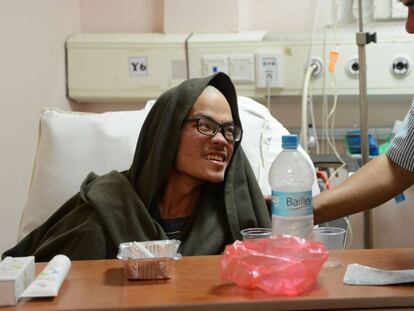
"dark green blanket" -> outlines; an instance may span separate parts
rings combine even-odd
[[[173,165],[179,141],[182,123],[198,97],[209,84],[221,91],[229,103],[235,123],[241,125],[237,105],[237,96],[231,80],[223,72],[206,78],[188,80],[161,95],[147,117],[140,134],[131,168],[125,172],[112,171],[100,177],[91,172],[81,186],[80,192],[69,200],[42,225],[31,233],[11,249],[5,252],[3,256],[20,256],[35,255],[37,261],[47,261],[57,254],[65,254],[73,260],[115,258],[120,242],[166,239],[166,235],[161,226],[151,218],[148,209],[160,194],[167,179],[168,173]],[[240,238],[240,230],[249,227],[271,227],[270,217],[259,187],[245,155],[238,142],[235,146],[235,151],[226,172],[225,181],[218,184],[205,184],[199,205],[194,212],[191,225],[183,237],[179,251],[184,255],[204,255],[221,253],[226,245]]]

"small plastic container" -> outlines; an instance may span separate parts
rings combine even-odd
[[[360,130],[356,129],[355,130],[351,130],[347,131],[345,138],[349,153],[354,154],[360,154],[361,152],[361,135]],[[374,156],[378,155],[379,151],[377,142],[375,138],[372,134],[368,133],[369,155]]]
[[[132,259],[130,258],[124,261],[124,274],[127,279],[148,280],[165,279],[169,279],[173,277],[173,259],[165,257],[163,258],[150,258]]]
[[[174,271],[174,261],[180,259],[181,255],[177,251],[181,241],[175,240],[156,240],[158,241],[134,242],[121,243],[119,249],[117,258],[123,260],[124,260],[124,274],[127,279],[146,280],[169,279],[173,277]]]

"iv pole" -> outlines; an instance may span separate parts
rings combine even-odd
[[[360,113],[361,145],[362,165],[366,164],[369,159],[368,131],[367,127],[368,119],[367,87],[366,78],[366,60],[365,45],[372,42],[376,43],[376,33],[363,33],[363,26],[362,0],[358,0],[359,31],[356,34],[356,42],[358,46],[359,72],[359,93]],[[373,248],[372,217],[372,212],[368,210],[364,212],[364,229],[363,233],[364,237],[364,248]]]

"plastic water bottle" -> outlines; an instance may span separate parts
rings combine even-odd
[[[286,234],[309,239],[313,239],[313,214],[312,191],[312,186],[314,179],[312,167],[308,161],[298,150],[298,135],[284,135],[282,138],[282,146],[283,150],[273,163],[270,170],[269,179],[272,191],[272,235]]]

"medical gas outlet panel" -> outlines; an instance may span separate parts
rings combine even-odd
[[[317,37],[312,44],[312,54],[309,60],[309,51],[310,47],[309,36],[303,35],[293,36],[289,35],[267,34],[260,40],[236,40],[232,42],[221,40],[215,40],[211,35],[208,39],[203,35],[194,35],[189,42],[189,63],[190,77],[205,76],[219,70],[228,73],[236,85],[238,93],[245,96],[262,97],[268,94],[275,95],[302,95],[306,69],[310,62],[315,62],[316,68],[311,77],[310,86],[314,95],[331,94],[335,92],[341,95],[359,95],[359,72],[358,49],[355,38],[355,29],[343,29],[334,35],[333,30],[325,34],[325,38]],[[414,94],[414,73],[412,73],[414,49],[411,39],[399,25],[394,27],[378,26],[377,32],[378,42],[366,46],[367,82],[368,94]],[[338,54],[336,61],[331,65],[331,55],[333,51]]]
[[[336,92],[340,95],[359,95],[359,71],[358,50],[355,40],[355,29],[345,30],[336,34],[328,33],[323,37],[317,36],[311,46],[308,34],[294,35],[280,35],[257,31],[225,34],[81,34],[71,37],[67,43],[67,69],[69,98],[81,102],[129,102],[144,98],[156,98],[163,92],[190,77],[203,77],[219,71],[227,73],[233,80],[239,95],[254,97],[263,97],[267,95],[302,95],[306,70],[309,65],[309,55],[316,68],[311,77],[309,86],[313,95],[332,94]],[[395,28],[385,27],[377,29],[377,43],[366,45],[367,81],[368,94],[414,94],[414,74],[412,70],[413,64],[414,46],[411,39],[398,24]],[[339,53],[332,72],[330,69],[330,55],[333,50]]]

